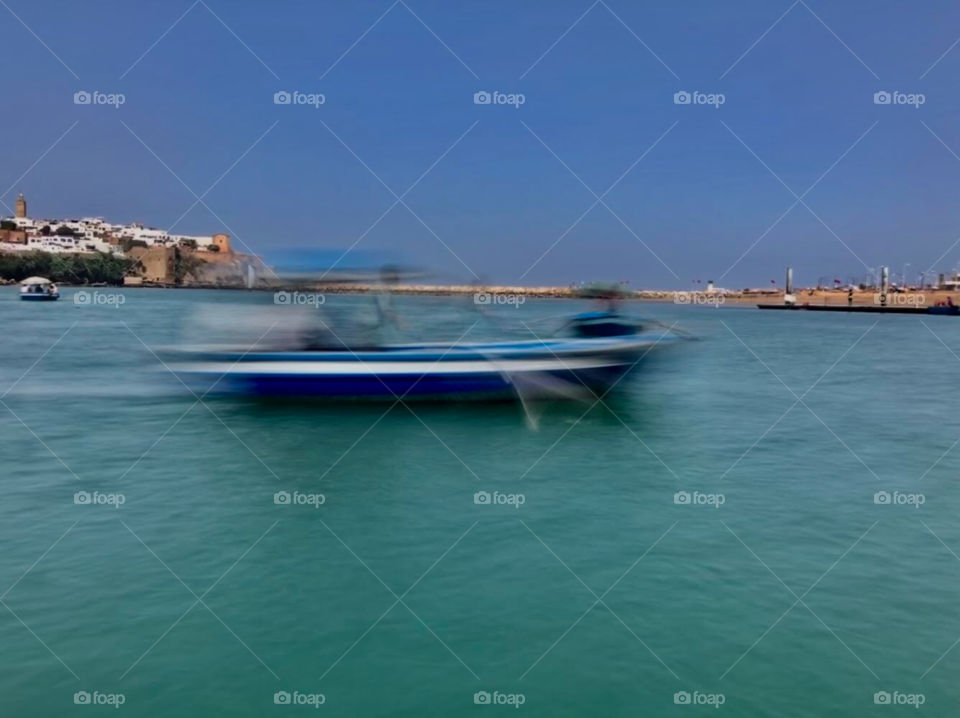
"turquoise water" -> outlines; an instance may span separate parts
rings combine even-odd
[[[764,313],[748,308],[700,308],[647,304],[632,307],[703,338],[664,351],[603,405],[568,404],[538,410],[539,429],[531,429],[517,406],[368,406],[259,405],[224,398],[198,403],[149,351],[175,343],[188,312],[199,303],[270,303],[270,295],[182,290],[127,290],[123,307],[77,307],[68,288],[57,304],[27,304],[1,289],[0,393],[19,380],[0,405],[0,546],[0,703],[6,716],[54,716],[74,710],[74,694],[123,695],[122,714],[142,716],[327,714],[341,716],[464,716],[506,711],[540,716],[677,715],[716,710],[741,716],[957,715],[960,623],[958,447],[932,466],[960,437],[955,389],[960,356],[960,323],[956,319]],[[398,301],[404,316],[454,340],[477,319],[464,299],[412,298]],[[497,308],[497,317],[515,330],[582,307],[574,302],[529,300],[519,308]],[[324,696],[320,708],[274,704],[279,691]],[[921,708],[877,706],[873,694],[923,695]],[[877,505],[877,491],[923,494],[923,505]],[[124,495],[123,505],[76,505],[77,491]],[[324,495],[323,505],[277,505],[277,491]],[[721,506],[675,504],[680,491],[724,495]],[[522,506],[474,503],[478,491],[524,495]],[[723,697],[720,708],[674,704],[678,692]],[[523,697],[521,706],[474,704],[481,691]],[[368,298],[328,297],[330,307],[367,305]],[[466,338],[495,335],[483,321]]]

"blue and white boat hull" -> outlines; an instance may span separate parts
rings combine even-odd
[[[437,344],[391,346],[371,351],[238,352],[197,352],[173,369],[193,380],[198,390],[266,397],[300,397],[371,400],[513,400],[547,396],[555,398],[588,398],[593,393],[602,394],[630,371],[653,346],[673,343],[674,337],[647,338],[634,336],[614,338],[552,340],[509,343]]]

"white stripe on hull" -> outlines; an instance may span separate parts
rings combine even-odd
[[[323,376],[370,375],[487,374],[545,372],[592,369],[630,365],[632,361],[603,358],[579,359],[570,357],[562,362],[555,360],[509,360],[440,362],[328,361],[282,361],[268,362],[246,361],[235,364],[219,363],[188,363],[176,366],[179,371],[222,375]]]

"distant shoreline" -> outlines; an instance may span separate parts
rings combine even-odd
[[[527,298],[596,300],[600,299],[588,289],[573,287],[531,287],[500,285],[450,285],[398,284],[390,287],[391,293],[398,295],[421,296],[467,296],[478,294],[521,296]],[[783,289],[744,289],[746,290],[713,292],[678,290],[624,290],[617,301],[638,301],[684,305],[722,304],[739,306],[784,302]],[[150,289],[179,289],[253,291],[262,292],[293,291],[329,294],[361,294],[380,293],[384,288],[379,284],[354,283],[259,285],[249,290],[240,283],[203,284],[195,283],[179,285],[156,284],[95,286],[60,282],[60,287],[114,291]],[[841,305],[850,303],[847,290],[834,290],[807,288],[794,290],[795,304]],[[951,297],[960,305],[960,292],[927,289],[920,291],[902,293],[919,298],[917,302],[930,307]],[[852,305],[876,304],[876,290],[854,290]],[[0,279],[0,285],[15,286],[17,281]]]
[[[626,290],[617,300],[626,301],[641,301],[661,303],[673,303],[679,306],[711,304],[754,305],[760,303],[780,303],[784,302],[785,292],[781,289],[746,289],[735,291],[712,292],[677,290]],[[512,295],[533,298],[548,298],[594,300],[599,298],[581,288],[567,287],[534,287],[451,285],[398,285],[390,288],[392,293],[400,295],[445,296],[467,296],[483,292],[493,295]],[[848,304],[848,290],[828,290],[812,288],[794,290],[795,304]],[[353,285],[316,285],[309,290],[329,294],[361,294],[383,291],[380,285],[357,284]],[[960,297],[960,292],[927,289],[903,294],[924,298],[918,302],[930,306],[951,296],[956,300]],[[856,305],[875,304],[877,290],[854,290],[852,303]]]

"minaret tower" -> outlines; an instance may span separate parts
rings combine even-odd
[[[17,218],[27,218],[27,206],[26,201],[22,193],[20,193],[16,201],[16,208],[15,210]]]

